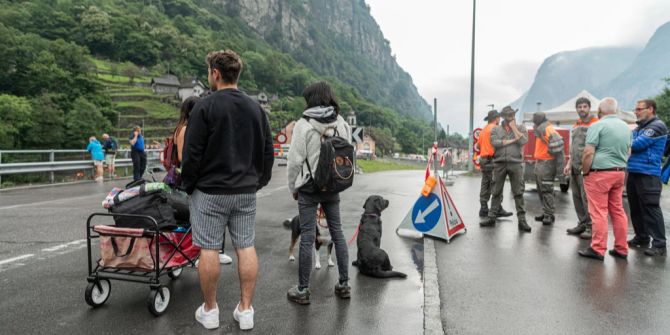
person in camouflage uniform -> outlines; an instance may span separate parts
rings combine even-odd
[[[548,120],[544,112],[535,112],[533,117],[535,140],[535,149],[534,153],[535,163],[534,173],[536,177],[537,190],[543,207],[543,213],[534,219],[543,223],[543,225],[550,225],[554,223],[555,219],[554,214],[555,210],[554,201],[554,182],[557,176],[562,177],[563,164],[564,160],[564,148],[562,138]],[[554,153],[553,148],[560,152]]]
[[[515,119],[516,110],[513,110],[510,106],[506,106],[501,113],[505,121],[501,125],[494,127],[491,131],[491,142],[495,148],[494,159],[494,183],[492,203],[487,218],[480,222],[480,226],[484,227],[489,226],[494,226],[496,221],[496,214],[501,208],[502,194],[506,177],[509,176],[513,195],[516,207],[519,231],[530,232],[531,228],[526,221],[523,195],[524,191],[523,166],[523,147],[528,141],[527,129],[522,125],[517,125]]]
[[[583,239],[591,239],[592,231],[591,227],[592,223],[588,210],[588,203],[584,187],[584,179],[581,173],[582,167],[582,154],[584,149],[587,132],[589,126],[598,121],[598,118],[590,114],[591,104],[590,99],[581,96],[576,102],[576,108],[579,118],[577,122],[573,125],[571,132],[570,157],[565,166],[563,173],[570,178],[570,183],[572,194],[573,202],[578,219],[577,226],[566,230],[569,235],[578,235]]]

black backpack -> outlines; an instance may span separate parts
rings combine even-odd
[[[345,139],[339,136],[336,129],[335,134],[330,137],[326,137],[321,134],[321,144],[319,157],[317,165],[316,173],[313,173],[308,160],[306,160],[308,169],[310,173],[315,191],[338,193],[343,191],[352,186],[354,174],[354,147]]]

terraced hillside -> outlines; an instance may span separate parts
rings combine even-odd
[[[129,135],[133,126],[138,125],[142,126],[147,146],[155,141],[162,142],[164,138],[170,135],[179,116],[179,101],[174,94],[155,94],[150,87],[151,78],[162,74],[148,71],[132,78],[120,73],[118,69],[122,65],[113,62],[92,58],[91,62],[95,65],[97,75],[97,81],[104,86],[114,103],[114,108],[118,113],[118,118],[114,123],[114,128],[109,132],[119,139],[122,146],[126,146],[125,138]]]

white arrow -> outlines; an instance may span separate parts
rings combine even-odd
[[[417,224],[421,224],[425,223],[425,217],[431,213],[433,211],[439,207],[439,203],[437,199],[436,199],[422,212],[420,209],[419,211],[415,221]]]
[[[360,136],[362,131],[363,131],[363,127],[359,127],[355,128],[352,134],[352,138],[354,142],[358,143],[362,143],[362,140]]]

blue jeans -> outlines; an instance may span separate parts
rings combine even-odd
[[[348,248],[344,237],[340,220],[340,212],[339,207],[340,199],[338,193],[310,193],[300,192],[298,197],[301,236],[299,254],[299,288],[308,288],[312,267],[312,259],[317,227],[316,218],[318,204],[321,204],[325,214],[332,241],[334,243],[340,282],[348,281]]]

